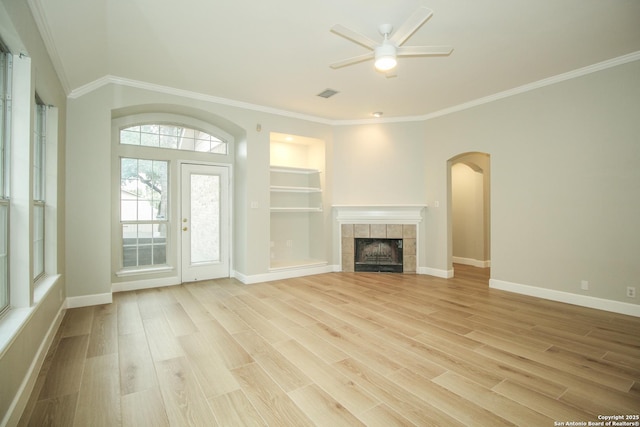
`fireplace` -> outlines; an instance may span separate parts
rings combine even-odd
[[[369,266],[360,265],[356,271],[356,239],[371,239],[384,242],[388,239],[396,239],[402,242],[393,248],[398,257],[393,264],[401,264],[401,267],[395,267],[395,271],[405,274],[414,274],[418,272],[417,264],[418,256],[418,225],[422,220],[422,212],[426,206],[420,205],[375,205],[370,206],[358,205],[334,205],[336,220],[339,224],[338,231],[338,237],[340,244],[340,271],[347,272],[363,271],[360,267],[374,271],[383,271],[379,269],[373,269]]]
[[[384,272],[403,273],[403,239],[387,238],[356,238],[354,252],[354,268],[356,272]]]

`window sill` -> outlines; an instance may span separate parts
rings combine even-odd
[[[0,358],[4,355],[5,350],[10,346],[13,341],[44,299],[60,278],[60,275],[44,276],[39,280],[34,288],[34,304],[30,307],[10,308],[4,316],[0,320]]]
[[[163,267],[158,267],[142,269],[128,270],[121,270],[115,273],[117,277],[140,276],[138,275],[155,274],[169,272],[173,271],[175,269],[170,266],[161,266]]]
[[[57,282],[60,277],[59,273],[58,275],[47,275],[39,279],[36,283],[34,287],[33,300],[34,298],[34,305],[37,305],[49,292]]]
[[[9,347],[11,343],[26,322],[30,315],[33,311],[33,307],[26,308],[10,308],[0,321],[0,359],[4,354],[5,350]]]

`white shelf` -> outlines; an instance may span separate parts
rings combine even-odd
[[[287,186],[271,186],[270,189],[273,192],[297,193],[318,193],[323,191],[320,188],[316,187],[309,187]]]
[[[316,166],[321,163],[307,163],[306,159],[310,158],[309,147],[293,146],[290,156],[270,165],[269,181],[270,199],[270,232],[271,242],[269,271],[279,277],[296,276],[300,273],[291,273],[299,270],[312,271],[320,271],[328,265],[327,260],[317,258],[324,246],[323,235],[323,177],[321,170],[304,166]],[[314,150],[313,160],[317,158],[316,154]]]
[[[300,212],[322,212],[322,208],[318,207],[272,207],[270,208],[271,212],[289,213]]]
[[[317,169],[301,168],[292,167],[278,166],[271,166],[270,169],[271,172],[285,173],[296,174],[316,174],[321,172]]]

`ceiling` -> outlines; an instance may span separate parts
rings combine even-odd
[[[373,111],[384,111],[384,119],[427,115],[608,60],[640,52],[640,0],[261,0],[82,0],[28,0],[64,88],[71,97],[102,80],[121,79],[131,85],[158,86],[160,90],[178,90],[201,97],[331,121],[370,119]],[[433,10],[434,14],[404,45],[453,45],[451,56],[398,58],[397,77],[388,78],[374,69],[372,60],[336,70],[328,66],[333,62],[368,52],[365,48],[329,31],[334,24],[341,24],[379,41],[378,26],[387,22],[397,28],[421,5]],[[327,99],[316,96],[329,87],[340,93]]]

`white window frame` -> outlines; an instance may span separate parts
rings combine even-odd
[[[166,257],[167,265],[147,268],[122,268],[123,249],[122,234],[120,230],[120,161],[121,157],[169,161],[169,195],[177,195],[179,191],[178,187],[179,173],[178,169],[181,162],[208,162],[222,164],[232,164],[234,153],[234,137],[211,123],[185,115],[164,113],[146,113],[116,116],[112,120],[112,207],[112,278],[114,286],[129,285],[126,280],[140,282],[148,281],[150,287],[160,284],[175,284],[175,275],[179,273],[179,236],[177,231],[180,225],[176,222],[179,215],[178,198],[172,197],[167,211],[168,221]],[[138,145],[120,144],[120,129],[143,124],[166,124],[199,130],[226,142],[226,154],[208,152],[161,148]],[[133,289],[147,285],[130,285]]]
[[[0,53],[1,57],[0,62],[0,96],[1,100],[0,111],[0,205],[0,234],[3,238],[0,242],[0,315],[11,307],[11,297],[9,275],[9,229],[10,197],[9,189],[10,165],[11,107],[12,65],[13,59],[11,54],[2,49]]]
[[[125,126],[119,130],[119,136],[120,144],[134,146],[198,152],[202,153],[224,155],[228,154],[229,146],[228,142],[223,138],[217,136],[197,128],[189,127],[183,124],[164,122],[159,123],[154,121],[149,123],[140,123],[130,126]],[[177,128],[183,131],[179,134],[174,131],[170,132],[165,128]],[[125,142],[122,137],[124,132],[128,135]],[[222,148],[222,151],[217,151],[217,147]]]
[[[45,222],[46,200],[46,160],[47,120],[47,107],[36,95],[36,103],[34,111],[33,163],[33,248],[32,252],[33,262],[33,280],[36,281],[45,275],[45,259],[46,229]]]
[[[10,191],[9,212],[11,224],[9,228],[9,250],[8,267],[9,271],[10,313],[15,309],[30,308],[37,304],[47,292],[59,279],[57,225],[58,193],[58,126],[59,116],[57,107],[47,106],[45,113],[46,156],[43,160],[43,194],[47,194],[47,199],[44,205],[44,223],[41,223],[44,240],[43,272],[35,279],[34,274],[34,205],[34,176],[33,163],[34,149],[35,101],[36,93],[34,85],[32,60],[26,55],[12,55],[13,65],[11,91],[11,121],[9,167],[7,178],[11,182]]]

